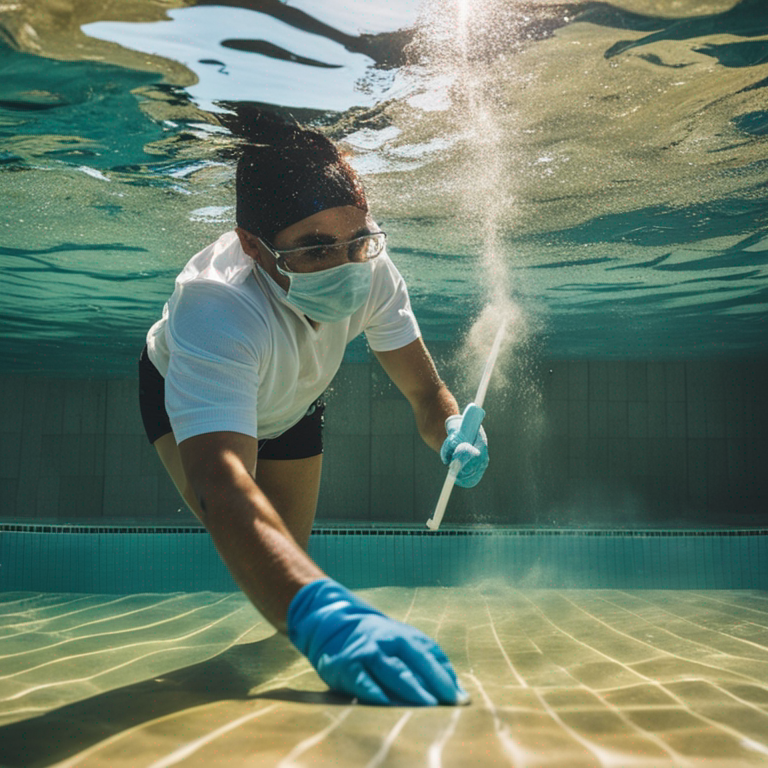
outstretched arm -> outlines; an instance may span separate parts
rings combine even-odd
[[[220,555],[228,567],[238,585],[260,612],[281,632],[287,632],[286,617],[291,600],[302,586],[326,576],[322,570],[314,563],[293,538],[277,511],[254,481],[258,448],[256,438],[233,432],[214,432],[191,437],[178,445],[186,475],[203,515],[203,521]]]
[[[216,432],[189,438],[178,444],[183,466],[214,544],[241,589],[265,617],[280,631],[288,634],[294,645],[306,655],[324,681],[332,688],[374,704],[406,704],[424,705],[464,703],[468,700],[448,659],[436,644],[419,630],[387,617],[326,576],[295,541],[276,510],[254,480],[258,446],[256,439],[234,432]]]
[[[422,339],[419,338],[404,347],[390,351],[374,353],[387,374],[407,399],[412,407],[420,435],[430,447],[439,452],[446,437],[445,421],[450,416],[459,413],[457,402],[440,378],[433,361]]]
[[[426,443],[439,453],[444,464],[449,465],[454,458],[460,460],[461,468],[456,479],[457,484],[463,487],[472,487],[480,481],[489,463],[487,440],[484,430],[480,427],[477,433],[466,434],[456,401],[439,376],[430,355],[421,338],[405,346],[392,351],[375,353],[381,365],[412,406],[420,434]]]

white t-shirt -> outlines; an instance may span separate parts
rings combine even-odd
[[[340,366],[347,344],[363,331],[373,351],[387,351],[403,347],[420,336],[404,280],[385,252],[374,260],[371,292],[364,306],[344,321],[312,327],[304,314],[286,301],[286,292],[245,254],[233,230],[194,256],[177,278],[175,290],[163,310],[162,318],[147,332],[148,357],[165,378],[166,406],[176,441],[214,431],[234,431],[262,439],[280,435],[303,418],[309,406],[326,390]]]

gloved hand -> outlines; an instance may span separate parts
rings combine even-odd
[[[461,462],[462,467],[456,479],[456,484],[464,488],[471,488],[479,483],[489,463],[487,436],[479,423],[486,413],[472,402],[465,409],[464,414],[449,416],[445,422],[447,437],[441,448],[440,455],[444,464],[449,465],[455,458]],[[473,434],[475,426],[478,425],[476,438]]]
[[[289,607],[287,622],[290,640],[307,657],[323,680],[334,690],[349,694],[367,703],[387,705],[397,704],[426,705],[465,703],[470,699],[458,682],[450,662],[435,642],[415,628],[387,617],[357,597],[336,581],[327,578],[308,583],[294,596]]]

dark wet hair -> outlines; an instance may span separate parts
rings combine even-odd
[[[355,206],[367,212],[368,205],[360,180],[339,148],[323,134],[269,112],[254,109],[244,111],[240,109],[236,117],[219,119],[242,141],[237,150],[239,155],[236,178],[236,221],[238,226],[253,234],[271,242],[277,232],[319,211],[338,206]]]

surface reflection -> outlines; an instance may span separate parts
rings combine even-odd
[[[674,16],[660,16],[656,2],[468,3],[461,50],[457,46],[456,0],[377,2],[198,2],[50,3],[32,0],[3,7],[0,24],[0,195],[15,202],[0,212],[3,239],[0,265],[8,271],[3,311],[11,330],[2,352],[8,371],[34,371],[42,365],[30,339],[43,346],[50,371],[97,370],[91,361],[112,359],[114,373],[129,373],[142,330],[154,319],[174,273],[194,252],[232,225],[231,137],[223,119],[253,104],[322,129],[352,150],[380,223],[392,232],[389,248],[407,279],[426,340],[455,339],[486,299],[472,272],[484,245],[478,222],[485,200],[493,200],[499,258],[516,276],[508,291],[546,333],[539,347],[555,355],[621,355],[643,347],[652,356],[762,352],[768,343],[758,324],[764,305],[768,216],[764,207],[766,116],[762,95],[768,79],[764,34],[768,26],[768,7],[756,0],[676,3]],[[49,267],[31,281],[19,254],[50,253]],[[494,134],[490,144],[472,104],[486,104]],[[103,334],[82,320],[88,306],[100,306]],[[84,276],[75,288],[53,279],[60,269]],[[474,213],[466,207],[467,190],[482,189]],[[115,274],[129,287],[131,311],[127,313]],[[700,281],[695,294],[680,287],[693,278]],[[726,302],[720,293],[724,279],[732,290]]]

